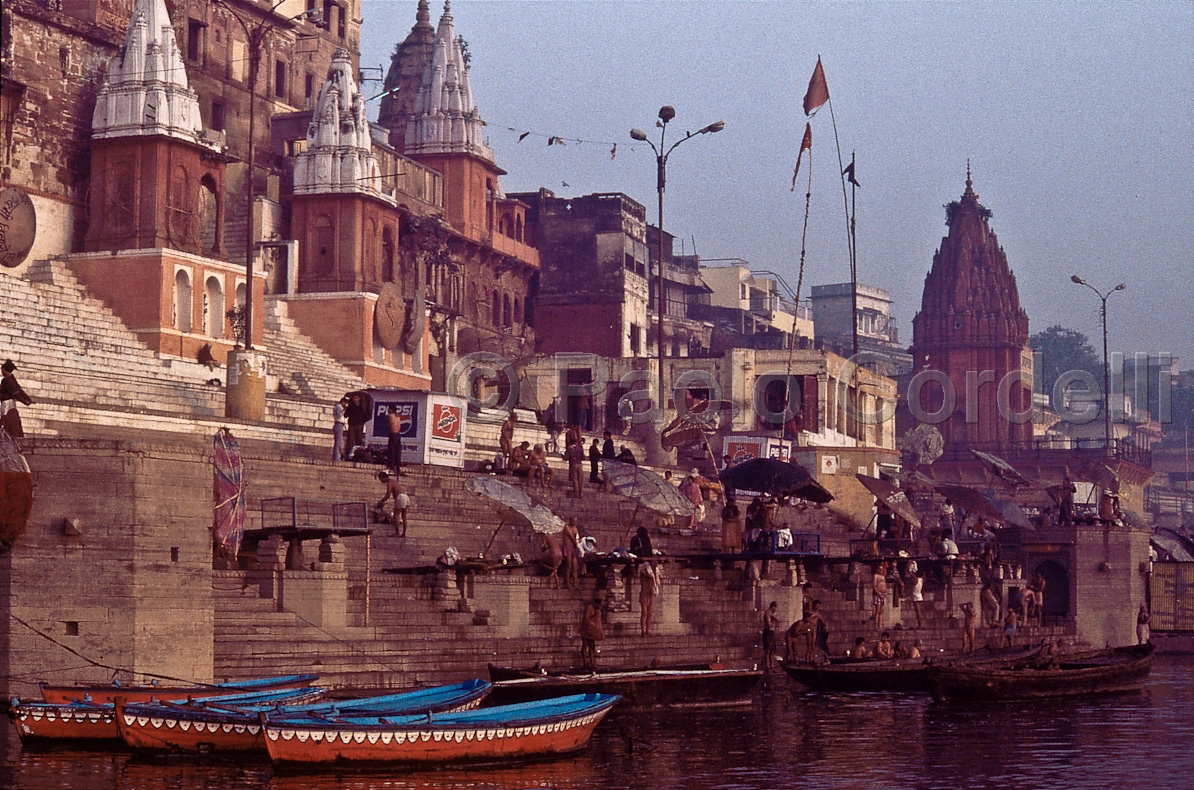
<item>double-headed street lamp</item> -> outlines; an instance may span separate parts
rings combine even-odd
[[[1103,388],[1104,414],[1105,452],[1110,456],[1112,452],[1111,433],[1111,399],[1109,383],[1110,375],[1108,353],[1107,304],[1107,300],[1112,293],[1125,290],[1127,286],[1124,282],[1116,286],[1105,293],[1101,292],[1076,274],[1071,276],[1071,281],[1076,284],[1082,285],[1093,291],[1101,299],[1101,312],[1103,339],[1104,384]]]
[[[660,421],[666,407],[664,362],[665,354],[664,331],[664,317],[666,309],[666,288],[664,274],[664,231],[663,224],[667,161],[673,150],[682,143],[698,135],[720,132],[724,129],[725,123],[719,120],[695,132],[688,132],[669,147],[665,147],[665,141],[667,125],[676,115],[673,106],[666,105],[660,108],[656,125],[660,130],[660,141],[658,148],[642,130],[636,128],[629,131],[632,140],[649,143],[656,156],[657,162],[658,227],[658,282],[657,299],[658,327],[657,331],[659,412]],[[648,444],[648,463],[659,465],[667,461],[656,430]]]
[[[263,48],[268,34],[280,24],[291,24],[309,16],[317,25],[321,21],[322,9],[312,8],[292,17],[275,16],[275,11],[288,0],[275,0],[259,21],[254,24],[246,21],[228,0],[214,0],[217,4],[230,14],[241,26],[246,36],[248,55],[249,130],[246,161],[246,227],[245,250],[246,261],[245,324],[245,350],[252,350],[254,275],[254,239],[253,232],[255,133],[256,127],[255,94]]]

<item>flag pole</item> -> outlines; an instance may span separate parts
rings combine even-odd
[[[788,411],[792,409],[791,377],[794,352],[796,344],[796,325],[798,320],[799,306],[805,269],[807,237],[810,213],[812,176],[812,153],[811,145],[808,151],[809,157],[808,176],[806,194],[806,201],[799,268],[792,331],[792,336],[789,346],[789,352],[785,382],[787,406]],[[780,425],[780,440],[783,441],[786,421]],[[799,437],[794,435],[794,442]]]
[[[850,237],[851,303],[854,317],[852,338],[853,342],[853,354],[857,355],[859,351],[857,288],[857,250],[856,227],[856,202],[857,184],[855,170],[855,155],[853,151],[850,169],[851,177]]]
[[[831,115],[831,120],[834,132],[835,142],[839,164],[839,170],[841,181],[846,221],[847,238],[849,259],[852,266],[853,256],[853,241],[851,237],[850,218],[849,200],[846,188],[845,170],[833,106],[831,94],[827,101]],[[856,315],[854,321],[855,325],[857,321]]]

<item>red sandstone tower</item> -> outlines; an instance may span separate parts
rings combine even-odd
[[[1029,319],[1020,305],[1015,277],[988,221],[992,213],[979,203],[968,172],[963,198],[947,207],[948,234],[942,241],[925,281],[921,310],[913,320],[914,339],[911,351],[917,374],[909,391],[910,405],[919,420],[935,424],[945,439],[947,452],[970,448],[999,452],[1026,445],[1032,438],[1032,379],[1031,354],[1027,347]]]

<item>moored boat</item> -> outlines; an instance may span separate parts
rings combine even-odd
[[[319,676],[315,674],[294,674],[289,675],[186,686],[168,686],[155,684],[141,685],[122,685],[118,681],[106,684],[53,685],[42,682],[40,686],[43,701],[50,703],[68,703],[74,701],[97,703],[112,703],[118,695],[129,702],[141,702],[156,698],[184,699],[190,697],[243,693],[273,689],[300,688],[310,686]]]
[[[930,691],[928,668],[935,665],[962,665],[972,667],[1010,667],[1031,665],[1041,660],[1047,649],[1044,644],[1018,648],[1006,649],[985,648],[973,653],[950,657],[940,656],[912,659],[864,659],[846,663],[822,663],[786,662],[782,665],[786,673],[797,682],[816,690],[834,692],[871,692],[926,693]]]
[[[595,727],[620,699],[615,695],[589,694],[454,713],[405,716],[276,717],[262,713],[266,747],[274,764],[280,767],[327,767],[449,763],[485,763],[546,757],[575,751],[587,743]]]
[[[1070,658],[1063,656],[1046,666],[1007,668],[972,667],[963,665],[931,667],[928,673],[928,680],[934,699],[938,701],[995,701],[1041,699],[1141,691],[1150,671],[1155,647],[1150,644],[1118,648]]]
[[[166,749],[207,753],[264,750],[264,742],[260,722],[261,712],[285,718],[309,718],[320,721],[341,716],[395,716],[463,711],[479,706],[493,686],[484,680],[475,679],[459,683],[387,695],[335,701],[305,702],[298,700],[271,701],[265,699],[248,704],[223,704],[218,701],[194,704],[160,703],[135,703],[122,706],[116,722],[120,737],[131,747],[139,749]]]
[[[501,666],[490,663],[486,665],[492,682],[547,676],[581,676],[595,674],[599,675],[623,672],[633,672],[653,670],[674,671],[718,670],[727,668],[725,664],[716,660],[711,662],[682,664],[664,664],[641,667],[592,669],[584,667],[575,667],[560,669],[542,667],[538,664],[522,668]]]
[[[9,705],[9,712],[23,745],[54,745],[67,743],[121,741],[121,736],[117,723],[116,708],[114,703],[74,702],[63,703],[23,702],[14,698]],[[273,704],[316,699],[324,693],[323,689],[309,688],[283,689],[232,695],[224,694],[181,700],[173,704],[189,704],[193,706],[212,704],[234,705],[238,703],[249,704],[267,699]]]
[[[577,674],[546,675],[495,682],[492,700],[499,704],[540,700],[566,694],[602,693],[620,695],[627,705],[636,707],[682,705],[735,705],[749,703],[753,690],[765,674],[759,669],[705,669],[683,670],[648,669]]]

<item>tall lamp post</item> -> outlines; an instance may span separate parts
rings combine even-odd
[[[269,33],[281,23],[290,24],[309,16],[318,25],[322,16],[322,9],[313,8],[291,17],[276,16],[274,12],[288,0],[276,0],[256,24],[249,23],[225,0],[214,0],[239,23],[245,33],[249,58],[247,88],[249,95],[249,133],[247,147],[245,204],[246,220],[245,255],[246,262],[245,325],[245,350],[253,349],[254,258],[253,212],[254,200],[254,161],[256,149],[255,138],[256,117],[255,106],[256,89],[263,46]]]
[[[1093,291],[1101,299],[1101,313],[1103,341],[1104,383],[1103,389],[1104,403],[1104,425],[1105,453],[1110,456],[1112,452],[1111,436],[1111,400],[1109,383],[1110,375],[1108,353],[1107,304],[1108,297],[1115,292],[1125,290],[1127,286],[1122,283],[1103,293],[1076,274],[1071,276],[1071,281],[1076,284],[1082,285]]]
[[[661,445],[658,429],[662,427],[662,416],[666,407],[664,362],[665,356],[664,329],[664,317],[666,309],[666,288],[664,274],[664,232],[663,225],[667,162],[670,155],[680,144],[696,136],[723,131],[725,124],[721,120],[702,128],[696,132],[688,132],[669,147],[665,146],[667,124],[676,116],[673,106],[667,105],[660,108],[656,125],[660,130],[660,141],[658,148],[641,129],[634,128],[629,132],[632,140],[649,143],[656,156],[657,164],[658,229],[658,253],[657,328],[658,388],[660,402],[658,411],[660,423],[648,444],[648,464],[661,465],[668,460]]]

